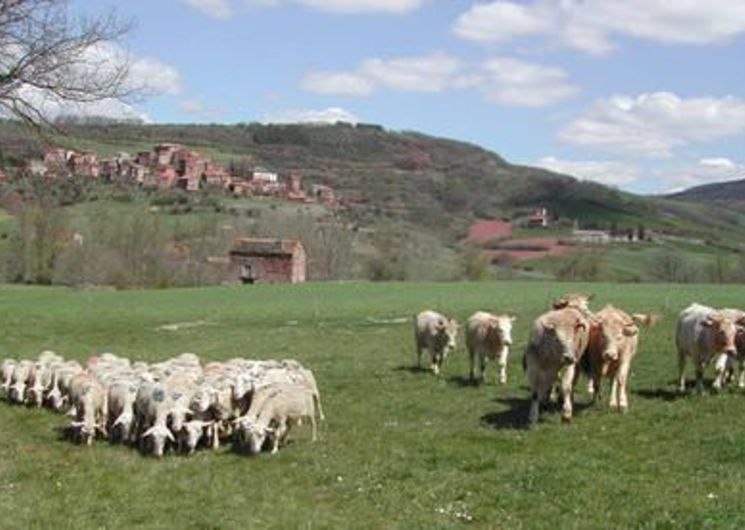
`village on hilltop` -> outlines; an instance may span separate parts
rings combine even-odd
[[[301,172],[291,171],[283,175],[257,165],[246,174],[237,174],[222,166],[213,162],[198,152],[176,143],[162,143],[154,146],[153,150],[139,152],[133,156],[128,153],[119,153],[111,158],[100,160],[95,153],[88,151],[81,152],[63,148],[52,148],[46,151],[42,159],[29,160],[21,173],[25,175],[44,176],[48,178],[62,178],[76,176],[114,183],[128,184],[150,189],[182,189],[188,192],[194,192],[207,187],[215,187],[240,196],[273,197],[301,203],[320,203],[333,210],[340,209],[343,205],[332,187],[317,183],[312,184],[309,191],[303,190]]]

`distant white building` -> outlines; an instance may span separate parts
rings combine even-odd
[[[270,183],[278,183],[278,173],[271,172],[264,168],[260,167],[256,167],[252,173],[252,180]]]
[[[574,229],[572,233],[572,240],[578,243],[593,245],[604,245],[611,242],[611,237],[608,232],[601,230],[584,230]]]

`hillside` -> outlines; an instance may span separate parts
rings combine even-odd
[[[669,197],[677,200],[696,201],[723,201],[735,205],[735,204],[745,202],[745,179],[742,180],[712,183],[693,187],[671,195]]]
[[[428,248],[452,261],[461,251],[459,243],[467,235],[469,226],[477,219],[517,219],[533,212],[536,207],[547,207],[553,220],[555,237],[567,236],[574,222],[583,228],[610,230],[621,233],[641,227],[658,234],[703,242],[705,254],[737,255],[745,246],[745,215],[733,209],[712,208],[706,204],[688,201],[688,196],[661,198],[643,197],[537,168],[512,164],[499,155],[474,145],[408,131],[388,131],[379,126],[366,124],[306,125],[264,125],[255,123],[231,125],[194,125],[72,124],[65,126],[65,134],[42,140],[11,122],[0,123],[0,165],[10,172],[51,145],[96,152],[102,158],[124,151],[134,153],[164,142],[178,142],[236,171],[261,165],[275,172],[299,171],[305,183],[330,184],[350,207],[343,215],[358,226],[394,234],[395,243],[372,241],[381,257],[406,247],[418,247],[418,256],[426,256]],[[533,230],[517,233],[520,238],[545,237],[546,233]],[[627,271],[618,278],[645,278]],[[449,278],[451,272],[432,278]],[[553,264],[547,274],[554,275]]]

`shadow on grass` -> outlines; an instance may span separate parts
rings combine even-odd
[[[398,365],[391,370],[396,371],[404,371],[415,374],[420,373],[431,373],[430,369],[422,367],[415,365]]]
[[[530,401],[529,399],[507,398],[500,398],[496,400],[502,404],[507,405],[507,409],[499,412],[491,412],[484,415],[480,418],[481,424],[497,430],[511,430],[526,429],[529,427],[527,419]]]
[[[455,375],[447,378],[447,382],[455,386],[462,387],[479,387],[482,383],[477,379],[472,380],[469,376]]]
[[[528,415],[530,404],[530,398],[497,398],[495,401],[507,406],[507,409],[499,412],[487,413],[480,418],[482,425],[488,426],[497,430],[516,430],[529,429],[528,419]],[[545,419],[547,415],[559,414],[561,410],[560,402],[553,400],[541,404],[541,418]],[[573,404],[573,417],[575,417],[587,409],[593,407],[592,402],[575,402]]]
[[[636,390],[634,393],[646,399],[653,399],[667,402],[671,402],[683,399],[690,395],[688,389],[685,393],[681,393],[678,389],[662,388],[655,388],[653,389],[644,389]]]

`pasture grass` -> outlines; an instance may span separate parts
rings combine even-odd
[[[296,358],[315,371],[327,417],[318,442],[312,445],[306,425],[292,432],[292,442],[275,456],[246,457],[225,449],[216,453],[204,451],[191,458],[170,455],[159,461],[102,441],[89,448],[73,445],[61,436],[65,417],[0,402],[0,528],[447,528],[465,525],[481,528],[736,528],[745,525],[745,397],[736,388],[712,396],[679,396],[675,391],[676,358],[672,343],[676,314],[692,300],[719,306],[745,306],[745,286],[571,284],[528,282],[488,283],[337,283],[122,292],[78,291],[55,288],[0,287],[0,313],[4,327],[0,342],[0,357],[30,357],[47,348],[83,361],[90,353],[110,351],[151,362],[191,350],[206,360],[243,356],[253,358]],[[656,327],[643,331],[631,379],[631,411],[623,416],[601,406],[589,407],[583,379],[577,391],[578,412],[572,425],[562,425],[556,412],[549,411],[535,430],[524,430],[528,393],[520,364],[530,324],[555,296],[567,291],[595,292],[597,309],[608,302],[632,312],[655,311],[665,317]],[[463,321],[477,309],[509,312],[518,316],[507,386],[495,386],[495,366],[487,367],[487,384],[473,387],[467,380],[468,363],[462,346],[446,362],[440,379],[415,368],[411,316],[425,307],[451,313]],[[199,324],[172,331],[159,326],[184,322]]]

